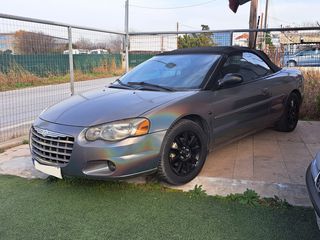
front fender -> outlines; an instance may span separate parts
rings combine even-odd
[[[193,95],[175,102],[162,105],[142,115],[151,121],[150,132],[155,132],[167,130],[177,122],[183,118],[191,116],[195,116],[201,119],[205,126],[205,130],[210,133],[212,133],[211,129],[212,123],[212,114],[210,109],[211,107],[210,101],[208,101],[208,94],[212,94],[212,91],[201,91]],[[211,135],[207,137],[211,139]]]

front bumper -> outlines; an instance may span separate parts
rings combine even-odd
[[[306,175],[306,183],[309,194],[309,196],[315,211],[318,216],[320,216],[320,194],[316,187],[315,183],[315,179],[318,174],[319,174],[319,170],[317,167],[316,160],[314,160],[310,165],[307,170]],[[319,153],[318,156],[320,156]]]
[[[44,129],[50,131],[65,134],[74,137],[74,142],[72,152],[69,160],[67,164],[61,167],[61,172],[62,176],[68,176],[83,177],[97,179],[120,179],[146,173],[152,172],[156,170],[160,159],[160,151],[162,142],[167,131],[162,131],[148,134],[143,136],[129,138],[116,142],[109,142],[101,140],[90,142],[85,140],[83,131],[84,127],[78,127],[56,124],[37,119],[33,126],[37,128]],[[31,150],[33,161],[37,161],[37,157]],[[114,166],[114,168],[109,167],[111,162]],[[30,142],[32,143],[32,138]]]

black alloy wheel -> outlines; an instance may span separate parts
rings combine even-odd
[[[299,116],[299,103],[296,98],[291,98],[289,103],[288,110],[288,116],[287,114],[288,119],[288,123],[289,129],[294,129],[297,124]]]
[[[296,127],[299,119],[299,114],[301,102],[299,97],[296,93],[292,92],[289,96],[287,100],[283,115],[282,115],[280,119],[276,124],[275,126],[276,130],[283,132],[289,132],[293,131]]]
[[[158,167],[158,174],[160,178],[171,184],[176,185],[184,184],[196,177],[201,170],[207,155],[207,138],[202,128],[197,123],[190,120],[182,120],[169,129],[164,140],[161,155],[161,160]]]
[[[201,149],[201,143],[199,139],[195,133],[190,131],[186,131],[176,136],[169,151],[169,156],[168,156],[170,164],[171,169],[179,176],[185,176],[189,174],[196,169],[198,162],[199,164],[199,160]]]

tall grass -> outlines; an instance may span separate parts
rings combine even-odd
[[[310,68],[308,69],[309,68],[305,69],[299,69],[301,70],[303,74],[305,79],[304,90],[304,98],[301,110],[301,115],[299,116],[303,119],[318,120],[320,120],[320,70],[314,70]]]
[[[57,75],[51,74],[45,77],[41,77],[31,73],[16,63],[15,63],[10,66],[9,72],[4,73],[0,72],[0,91],[6,91],[11,90],[28,87],[47,85],[54,84],[66,83],[70,81],[70,74],[61,75]],[[115,58],[110,61],[105,61],[101,63],[101,65],[94,68],[89,72],[83,72],[79,70],[75,70],[74,74],[75,78],[75,81],[81,81],[122,75],[124,73],[123,69],[116,65]]]
[[[40,78],[24,69],[19,65],[15,63],[14,63],[10,66],[10,70],[6,73],[4,73],[0,72],[0,91],[3,91],[18,88],[32,86],[37,83],[38,83]]]

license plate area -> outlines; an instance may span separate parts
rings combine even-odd
[[[45,165],[38,163],[35,159],[34,161],[34,166],[36,170],[37,168],[37,170],[49,175],[62,179],[61,168],[59,167]]]

